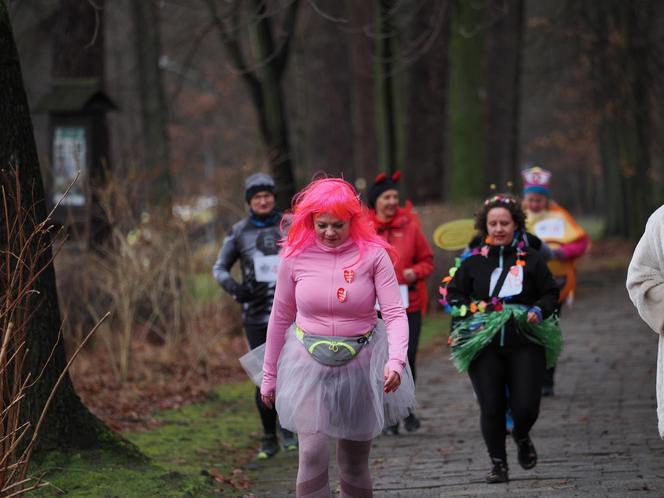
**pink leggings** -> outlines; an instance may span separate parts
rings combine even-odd
[[[299,463],[296,494],[297,498],[329,498],[330,493],[328,469],[329,463],[329,436],[321,433],[299,433],[298,437],[299,441]],[[372,485],[369,467],[369,455],[371,447],[371,441],[355,441],[339,439],[337,443],[337,460],[341,483],[341,498],[372,498]]]

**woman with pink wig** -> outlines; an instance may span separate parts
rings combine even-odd
[[[298,433],[300,453],[296,497],[329,497],[329,437],[337,438],[337,458],[340,476],[342,497],[372,497],[372,485],[369,467],[371,440],[382,432],[383,428],[404,418],[415,406],[414,385],[407,363],[408,325],[392,263],[393,249],[375,233],[353,187],[346,181],[335,178],[315,180],[295,197],[287,236],[284,241],[273,306],[269,322],[262,369],[256,363],[258,349],[243,357],[243,365],[258,382],[262,370],[261,393],[265,404],[275,404],[283,427]],[[378,320],[375,309],[377,299],[383,320]]]

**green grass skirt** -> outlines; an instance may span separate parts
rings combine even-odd
[[[532,342],[541,346],[545,349],[546,363],[547,368],[554,366],[561,351],[561,333],[557,315],[552,315],[541,323],[533,324],[527,322],[528,306],[505,304],[503,310],[486,313],[478,312],[467,318],[458,320],[451,333],[451,359],[459,372],[465,372],[474,358],[489,344],[511,317],[515,318],[517,332],[523,335]]]

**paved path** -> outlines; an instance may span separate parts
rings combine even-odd
[[[582,277],[579,298],[574,308],[565,312],[562,321],[565,343],[557,375],[556,396],[543,399],[540,417],[532,435],[540,456],[538,466],[532,471],[523,471],[517,464],[514,445],[508,439],[508,454],[511,481],[507,484],[486,485],[482,480],[488,468],[488,460],[479,430],[478,409],[467,376],[456,373],[444,352],[429,357],[419,368],[418,396],[423,427],[419,432],[395,437],[381,437],[375,441],[371,457],[376,497],[505,496],[627,496],[664,497],[664,442],[658,438],[655,407],[655,387],[656,337],[638,318],[624,290],[624,275],[615,273],[610,275],[590,274]],[[261,465],[253,494],[259,498],[293,496],[297,460],[294,455],[281,455],[272,461]]]

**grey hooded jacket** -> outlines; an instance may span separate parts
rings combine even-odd
[[[270,315],[275,288],[275,282],[257,282],[254,265],[257,257],[277,255],[279,251],[278,242],[282,237],[279,226],[281,215],[275,214],[266,224],[255,220],[251,217],[246,218],[235,224],[223,242],[218,258],[213,267],[213,275],[222,288],[232,295],[236,301],[242,304],[242,317],[244,325],[258,325],[267,324]],[[242,275],[242,284],[238,283],[230,274],[231,268],[239,259]]]

